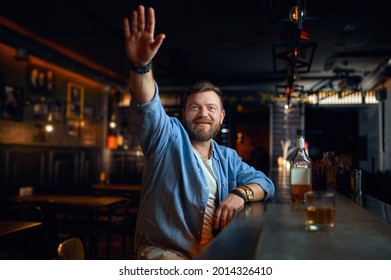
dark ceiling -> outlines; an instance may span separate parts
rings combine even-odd
[[[111,1],[97,0],[46,0],[24,1],[14,0],[1,3],[0,15],[25,27],[35,34],[32,39],[43,38],[57,43],[116,73],[126,81],[129,71],[123,48],[122,19],[140,4],[154,7],[157,19],[156,33],[166,33],[166,38],[154,62],[155,77],[161,85],[174,90],[199,79],[208,79],[225,89],[238,92],[257,91],[265,91],[274,92],[276,86],[283,86],[288,83],[287,64],[287,50],[292,46],[298,26],[288,20],[289,9],[295,5],[295,0],[199,0],[133,1],[115,0]],[[374,85],[371,73],[386,63],[391,56],[391,25],[390,21],[391,1],[387,0],[301,0],[300,4],[305,8],[306,14],[302,26],[309,38],[300,40],[299,54],[294,75],[294,84],[303,87],[305,91],[327,90],[335,76],[354,77],[348,81],[358,84],[364,89],[368,89]]]

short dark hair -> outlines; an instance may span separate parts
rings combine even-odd
[[[187,101],[189,96],[193,94],[200,93],[208,91],[212,91],[216,93],[220,100],[222,111],[224,108],[222,94],[221,90],[215,85],[208,81],[200,81],[191,85],[185,90],[185,94],[184,96],[182,105],[184,109],[185,109]]]

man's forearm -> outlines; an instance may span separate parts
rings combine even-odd
[[[152,71],[149,72],[144,74],[138,74],[132,71],[131,70],[130,77],[130,88],[132,95],[133,98],[139,103],[145,103],[151,101],[154,96],[155,90],[155,83],[154,83]]]

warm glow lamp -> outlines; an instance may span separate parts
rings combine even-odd
[[[48,121],[46,125],[45,126],[45,130],[48,134],[49,133],[53,132],[54,128],[53,124],[52,123],[52,113],[49,113],[48,116]]]

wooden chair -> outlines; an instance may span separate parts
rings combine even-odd
[[[22,204],[18,204],[13,206],[6,210],[1,219],[8,220],[26,221],[37,222],[42,222],[44,221],[44,217],[42,209],[38,205]]]
[[[69,238],[71,239],[67,239],[58,245],[57,252],[58,259],[65,260],[83,260],[85,259],[84,248],[82,243],[80,239],[78,238]]]
[[[107,240],[107,251],[111,245],[110,244],[115,235],[118,236],[118,235],[122,236],[122,244],[121,249],[122,259],[125,259],[127,250],[129,249],[128,239],[132,248],[134,246],[132,241],[135,228],[136,219],[138,212],[138,206],[132,206],[130,201],[128,200],[115,206],[112,210],[111,223],[107,220],[107,215],[100,216],[98,228],[106,230],[106,234],[110,234],[110,240]],[[107,258],[111,258],[108,255]]]

